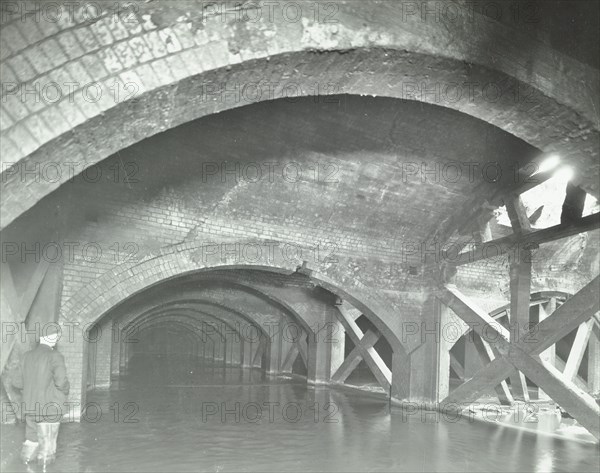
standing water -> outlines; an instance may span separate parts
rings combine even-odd
[[[389,403],[383,395],[348,389],[309,386],[301,379],[272,380],[259,370],[212,366],[194,367],[179,360],[146,359],[133,363],[130,375],[114,383],[110,390],[89,392],[87,422],[62,424],[58,442],[57,461],[47,471],[66,472],[193,472],[250,471],[254,472],[381,471],[494,471],[598,471],[600,459],[598,445],[577,437],[567,438],[535,433],[505,425],[462,418],[454,421],[432,413],[410,415]],[[19,461],[18,454],[24,433],[22,424],[2,426],[2,471],[28,471]],[[32,465],[29,471],[36,471],[39,467]]]

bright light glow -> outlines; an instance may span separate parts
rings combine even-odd
[[[565,182],[571,180],[574,174],[573,169],[567,166],[562,166],[554,175],[554,177],[558,180]]]
[[[560,162],[560,157],[557,155],[551,155],[543,161],[541,163],[538,168],[537,173],[544,172],[548,171],[556,167]]]

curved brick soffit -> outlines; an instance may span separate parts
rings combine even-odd
[[[169,317],[168,319],[161,321],[155,321],[148,325],[142,326],[136,334],[141,335],[144,331],[164,326],[168,327],[173,325],[184,329],[182,336],[196,343],[203,340],[203,337],[198,332],[199,328],[192,323],[182,320],[182,316],[177,317]]]
[[[268,320],[269,322],[279,320],[280,316],[270,316],[262,312],[258,313],[245,313],[228,305],[220,299],[226,298],[226,294],[221,289],[206,287],[205,288],[187,289],[183,295],[179,294],[167,298],[161,297],[160,306],[144,307],[134,313],[140,316],[154,309],[158,312],[171,304],[182,304],[186,303],[208,305],[229,313],[258,327],[261,333],[268,337],[268,332],[258,323],[259,319],[263,321]],[[228,285],[227,289],[251,294],[262,303],[275,308],[282,315],[293,321],[297,321],[308,334],[313,332],[310,321],[302,315],[306,312],[301,308],[297,308],[290,304],[273,292],[265,288],[241,282],[234,277],[228,277],[224,275],[220,275],[215,278],[211,278],[210,282],[226,282]],[[101,322],[108,312],[104,312],[99,318],[85,319],[80,322],[89,327]],[[255,269],[256,266],[235,265],[235,269]],[[260,268],[278,272],[280,268],[276,267],[265,266]],[[151,285],[138,291],[134,295],[156,285],[152,283]],[[174,276],[176,277],[189,273],[189,270]],[[67,303],[70,307],[74,307],[69,301],[79,293],[76,293]],[[131,296],[126,296],[118,304],[125,301]],[[162,279],[157,283],[162,283],[168,279]],[[224,267],[215,266],[216,270]],[[285,271],[288,275],[291,271]],[[163,261],[159,265],[164,265]],[[192,260],[194,259],[192,251]]]
[[[442,22],[434,24],[393,20],[403,16],[390,5],[380,5],[372,12],[354,3],[350,13],[344,11],[338,24],[319,24],[303,17],[301,23],[282,24],[261,24],[250,31],[247,26],[236,26],[230,38],[221,39],[222,25],[203,26],[203,42],[199,43],[190,33],[193,23],[185,23],[183,29],[162,28],[146,19],[143,34],[156,34],[154,41],[161,42],[166,56],[179,58],[171,64],[161,58],[163,69],[178,63],[181,70],[165,72],[146,85],[141,69],[132,68],[127,76],[143,88],[135,103],[125,102],[93,107],[81,124],[66,129],[60,134],[47,132],[31,140],[6,140],[4,162],[45,163],[77,162],[81,170],[102,160],[122,149],[157,133],[200,117],[249,103],[287,96],[314,95],[314,84],[320,84],[320,95],[346,93],[415,99],[456,109],[486,121],[547,152],[556,151],[575,164],[585,189],[597,196],[598,157],[597,112],[592,109],[597,94],[598,72],[541,44],[535,44],[534,51],[518,47],[501,50],[503,39],[514,45],[532,43],[532,38],[485,20],[486,30],[473,39],[463,31],[454,31]],[[2,229],[70,177],[65,171],[57,182],[31,182],[24,186],[15,175],[2,176]],[[464,92],[460,99],[441,100],[435,93],[408,97],[404,85],[407,81],[431,89],[446,84],[495,84],[502,92],[499,98]],[[227,93],[223,99],[207,100],[205,84],[243,84],[265,80],[278,84],[273,93],[242,102]],[[110,42],[100,50],[117,59],[119,44]],[[12,123],[2,135],[9,138],[19,124]],[[126,77],[121,69],[108,77]],[[557,60],[566,66],[563,70],[552,66]],[[481,47],[489,37],[499,39]],[[533,64],[531,58],[534,53],[541,64]],[[33,125],[26,116],[19,123]],[[574,82],[587,84],[587,87],[573,87]],[[202,58],[210,64],[205,71]],[[517,99],[512,91],[521,90]],[[23,151],[19,144],[30,147]]]
[[[167,299],[161,297],[161,306],[144,307],[123,317],[118,319],[126,327],[132,324],[137,325],[142,317],[156,317],[160,318],[164,314],[176,313],[178,311],[198,314],[200,318],[205,318],[223,322],[231,329],[236,332],[241,336],[233,324],[238,321],[244,321],[256,327],[261,335],[268,335],[264,328],[254,320],[251,316],[224,304],[213,301],[209,299],[203,299],[191,296],[173,296]],[[207,311],[217,309],[220,313],[210,313]],[[224,317],[231,319],[230,321],[226,321]],[[102,323],[100,320],[95,323]]]
[[[135,328],[134,335],[164,322],[177,322],[180,317],[183,320],[186,326],[197,328],[195,322],[202,323],[206,321],[216,321],[223,322],[229,329],[234,330],[233,326],[223,320],[204,312],[198,310],[194,310],[190,308],[175,308],[167,310],[155,311],[155,313],[151,311],[131,317],[132,320],[128,317],[125,325],[126,329]],[[224,336],[218,329],[214,329],[221,340],[225,340]],[[209,336],[202,327],[200,324],[200,331]]]
[[[132,335],[133,337],[142,335],[144,331],[158,328],[167,327],[174,325],[183,329],[183,334],[179,334],[195,344],[201,344],[210,342],[214,348],[215,342],[211,336],[202,330],[202,328],[193,322],[187,321],[181,319],[192,319],[192,316],[185,316],[181,315],[176,316],[170,315],[161,320],[150,321],[139,328],[139,330]],[[133,343],[131,342],[137,339],[132,338],[128,339],[128,343]],[[224,338],[221,336],[221,340],[225,342]],[[198,333],[202,331],[202,335]],[[218,335],[222,335],[219,331]],[[120,343],[125,343],[125,340]]]
[[[224,319],[222,314],[212,314],[206,311],[216,308],[235,321],[240,319],[249,323],[256,327],[259,335],[267,342],[268,347],[271,342],[270,337],[266,330],[249,316],[237,310],[216,302],[206,299],[179,298],[174,296],[167,302],[162,303],[160,307],[145,307],[135,312],[128,314],[118,321],[123,322],[123,331],[132,326],[141,327],[139,332],[134,332],[134,336],[144,330],[158,326],[165,323],[175,322],[192,329],[193,334],[198,338],[197,330],[201,331],[214,343],[212,336],[203,331],[202,326],[198,327],[194,322],[202,322],[206,319],[210,321],[222,322],[233,332],[237,333],[241,340],[245,340],[244,335],[239,332],[234,325]],[[214,330],[222,341],[226,341],[226,336],[221,332],[218,323]],[[182,317],[187,320],[181,323],[178,319]],[[208,309],[202,310],[205,305]],[[98,320],[95,325],[102,322]]]
[[[144,331],[164,326],[170,326],[175,325],[183,329],[183,334],[179,334],[194,344],[205,343],[208,341],[214,346],[214,341],[210,335],[202,331],[202,329],[192,322],[183,319],[191,319],[191,316],[173,316],[171,315],[162,320],[152,321],[148,324],[144,325],[136,332],[131,336],[141,335]],[[122,340],[120,344],[131,343],[137,340],[133,338],[127,338],[128,341]],[[202,335],[198,332],[203,332],[203,335]],[[207,335],[208,339],[205,338]]]
[[[61,309],[60,320],[90,324],[96,322],[110,310],[132,296],[159,284],[179,277],[196,273],[208,272],[214,269],[223,270],[258,270],[287,275],[296,272],[298,266],[285,260],[277,261],[265,261],[263,265],[221,261],[218,257],[205,262],[199,261],[198,253],[202,250],[200,242],[196,247],[186,243],[170,248],[168,252],[162,251],[160,255],[149,255],[138,261],[125,262],[114,267],[92,282],[83,287],[69,298]],[[396,326],[401,315],[397,314],[390,301],[376,290],[362,283],[357,275],[341,273],[335,266],[323,266],[311,272],[310,279],[320,286],[347,301],[362,312],[378,329],[391,345],[393,350],[406,356],[407,351],[397,335],[391,327]],[[312,330],[293,306],[260,288],[238,282],[237,285],[253,292],[289,314],[296,320],[311,334]]]

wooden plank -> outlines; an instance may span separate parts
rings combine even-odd
[[[579,326],[564,369],[563,375],[567,380],[572,381],[577,374],[587,346],[594,323],[594,320],[590,320]]]
[[[351,314],[345,307],[339,305],[338,311],[341,316],[338,317],[338,319],[342,324],[346,332],[354,344],[356,346],[360,345],[360,341],[364,335],[361,329],[359,328]]]
[[[265,339],[261,337],[260,341],[259,342],[253,359],[252,366],[260,366],[261,364],[261,360],[264,350],[265,352],[266,344]],[[214,348],[213,350],[213,360],[214,358]]]
[[[600,409],[592,397],[587,393],[577,388],[575,384],[565,379],[555,367],[540,360],[537,354],[545,349],[544,345],[548,340],[543,341],[523,339],[511,344],[501,328],[487,325],[496,338],[493,342],[505,357],[494,360],[483,371],[487,378],[488,386],[497,384],[489,374],[499,375],[498,381],[504,379],[506,375],[510,373],[510,364],[524,373],[553,398],[559,405],[573,416],[578,422],[592,433],[596,438],[600,438],[600,426],[598,422],[600,415]],[[483,311],[473,304],[469,304],[466,298],[454,287],[448,286],[445,291],[440,291],[441,298],[446,301],[451,308],[479,333],[485,331],[480,325],[484,326],[493,320]],[[586,312],[588,320],[598,309],[598,301],[595,293],[592,297],[593,302],[588,301],[578,303],[584,307],[595,307],[594,313]],[[581,299],[590,299],[589,284],[579,293]],[[444,402],[455,402],[457,388]],[[555,314],[540,324],[546,322],[545,326],[550,326],[549,321],[557,320]],[[596,290],[597,278],[590,284]],[[561,308],[568,304],[568,300]]]
[[[308,367],[308,345],[307,334],[303,332],[298,339],[295,344],[296,344],[303,361],[306,367]]]
[[[530,316],[530,301],[532,268],[531,257],[532,256],[529,250],[523,250],[516,258],[512,259],[509,266],[510,282],[510,304],[509,321],[513,328],[512,335],[518,340],[522,339],[529,328]],[[529,398],[527,383],[525,377],[515,369],[510,377],[512,393],[514,398],[528,402]],[[525,211],[519,198],[512,202],[517,207],[521,206],[521,210],[513,210],[513,212],[520,213]],[[520,227],[514,231],[530,231]],[[522,225],[518,221],[515,225]],[[524,217],[520,214],[519,219]]]
[[[537,306],[538,312],[538,319],[540,323],[544,320],[552,313],[556,310],[556,297],[552,297],[545,303],[541,304]],[[556,360],[555,345],[553,345],[540,353],[540,359],[552,365],[556,366]],[[549,396],[543,390],[538,387],[538,399],[545,400],[550,400]]]
[[[306,333],[303,332],[294,342],[290,347],[284,361],[282,365],[282,371],[291,370],[293,365],[298,357],[300,356],[306,367],[307,365],[307,338]]]
[[[28,281],[27,289],[20,298],[18,297],[12,276],[12,272],[8,263],[4,263],[0,264],[1,268],[2,288],[2,303],[0,308],[3,322],[17,322],[20,326],[19,331],[28,326],[27,325],[28,316],[36,296],[39,292],[40,288],[43,283],[49,267],[49,262],[44,259],[36,266],[33,274]],[[17,350],[14,356],[19,358],[26,349],[27,344],[22,341],[20,335],[14,335],[2,348],[0,355],[0,372],[3,371],[13,351]]]
[[[357,309],[344,300],[342,304],[342,305],[337,307],[342,307],[346,315],[350,317],[354,320],[358,319],[362,314],[360,310]]]
[[[363,359],[372,372],[379,383],[384,389],[387,394],[390,391],[392,376],[391,370],[386,365],[373,346],[365,350],[368,356],[364,355],[365,351],[363,347],[363,351]]]
[[[520,195],[510,194],[505,199],[505,204],[508,216],[511,222],[513,232],[517,234],[531,232],[531,225],[526,213],[526,211]]]
[[[343,383],[347,378],[354,370],[359,365],[362,360],[362,351],[359,346],[355,346],[348,356],[347,356],[331,378],[332,382],[338,382]]]
[[[450,353],[450,366],[456,374],[460,380],[464,380],[465,378],[465,374],[464,369],[462,365],[457,359],[455,355],[451,352]]]
[[[487,258],[505,254],[528,247],[528,245],[536,245],[572,236],[577,234],[594,230],[600,228],[600,213],[596,213],[582,218],[575,222],[556,225],[551,227],[523,234],[515,234],[478,245],[475,249],[460,253],[457,257],[452,259],[448,258],[447,262],[451,264],[458,265],[468,264],[474,262]]]
[[[598,324],[594,323],[591,337],[590,337],[588,353],[588,384],[589,390],[596,398],[600,397],[600,327]]]
[[[290,345],[290,349],[288,351],[282,364],[281,371],[285,372],[289,372],[291,370],[294,363],[299,355],[299,350],[298,345],[295,343]]]
[[[39,290],[47,274],[50,264],[46,259],[42,259],[35,269],[33,274],[30,278],[28,282],[27,288],[20,299],[20,303],[19,305],[21,313],[28,314]]]
[[[580,389],[584,391],[588,391],[588,386],[586,382],[580,376],[576,375],[571,381]],[[559,372],[564,373],[564,371],[566,364],[560,357],[556,357],[554,363],[550,363],[556,367]],[[540,360],[542,357],[540,354]],[[548,363],[545,359],[544,361]]]
[[[373,335],[366,339],[362,332],[348,311],[343,307],[339,305],[337,313],[339,314],[338,318],[347,333],[357,348],[359,348],[362,357],[382,387],[388,392],[391,386],[392,375],[391,371],[385,364],[373,346],[369,346],[369,342],[375,336]],[[375,330],[371,332],[379,337],[381,335]],[[371,333],[370,329],[367,333]]]
[[[342,363],[332,378],[335,382],[342,382],[345,380],[364,358],[364,352],[375,344],[381,336],[377,331],[369,330],[367,332],[359,344],[354,346],[354,348]]]
[[[535,383],[539,386],[558,404],[599,440],[600,438],[600,408],[592,396],[580,389],[572,382],[568,380],[553,366],[544,362],[536,356],[536,360],[523,350],[516,348],[509,352],[508,360],[529,377]]]
[[[598,311],[599,303],[597,294],[600,277],[596,277],[576,294],[560,306],[547,318],[534,327],[531,332],[533,334],[530,340],[519,340],[516,344],[530,353],[537,355],[547,349],[587,320]],[[508,377],[513,367],[505,358],[496,358],[483,370],[479,371],[474,377],[457,387],[443,402],[476,402],[487,390],[489,385],[496,385]]]
[[[484,342],[478,334],[474,334],[473,339],[473,343],[481,360],[483,361],[484,369],[495,357],[493,350],[487,342]],[[506,405],[511,405],[515,401],[507,384],[504,380],[502,382],[494,387],[496,393],[501,404]]]

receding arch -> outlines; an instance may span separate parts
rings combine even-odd
[[[294,273],[298,268],[290,268],[290,262],[284,262],[287,266],[229,264],[218,259],[207,262],[201,266],[188,256],[195,248],[187,246],[136,263],[130,262],[124,263],[114,268],[92,283],[82,288],[66,302],[61,313],[61,319],[82,323],[86,326],[91,326],[106,313],[129,298],[159,284],[178,277],[215,270],[242,269],[264,271],[287,275]],[[390,324],[398,322],[399,317],[373,295],[373,291],[358,281],[346,275],[345,284],[336,282],[327,275],[312,271],[305,275],[318,285],[349,302],[362,312],[378,329],[386,338],[394,351],[400,356],[407,359],[406,350]],[[303,318],[285,301],[277,300],[277,304],[291,311],[299,321]],[[133,272],[142,276],[132,283],[130,277]],[[268,297],[276,299],[271,293]],[[69,319],[64,314],[70,314]]]

